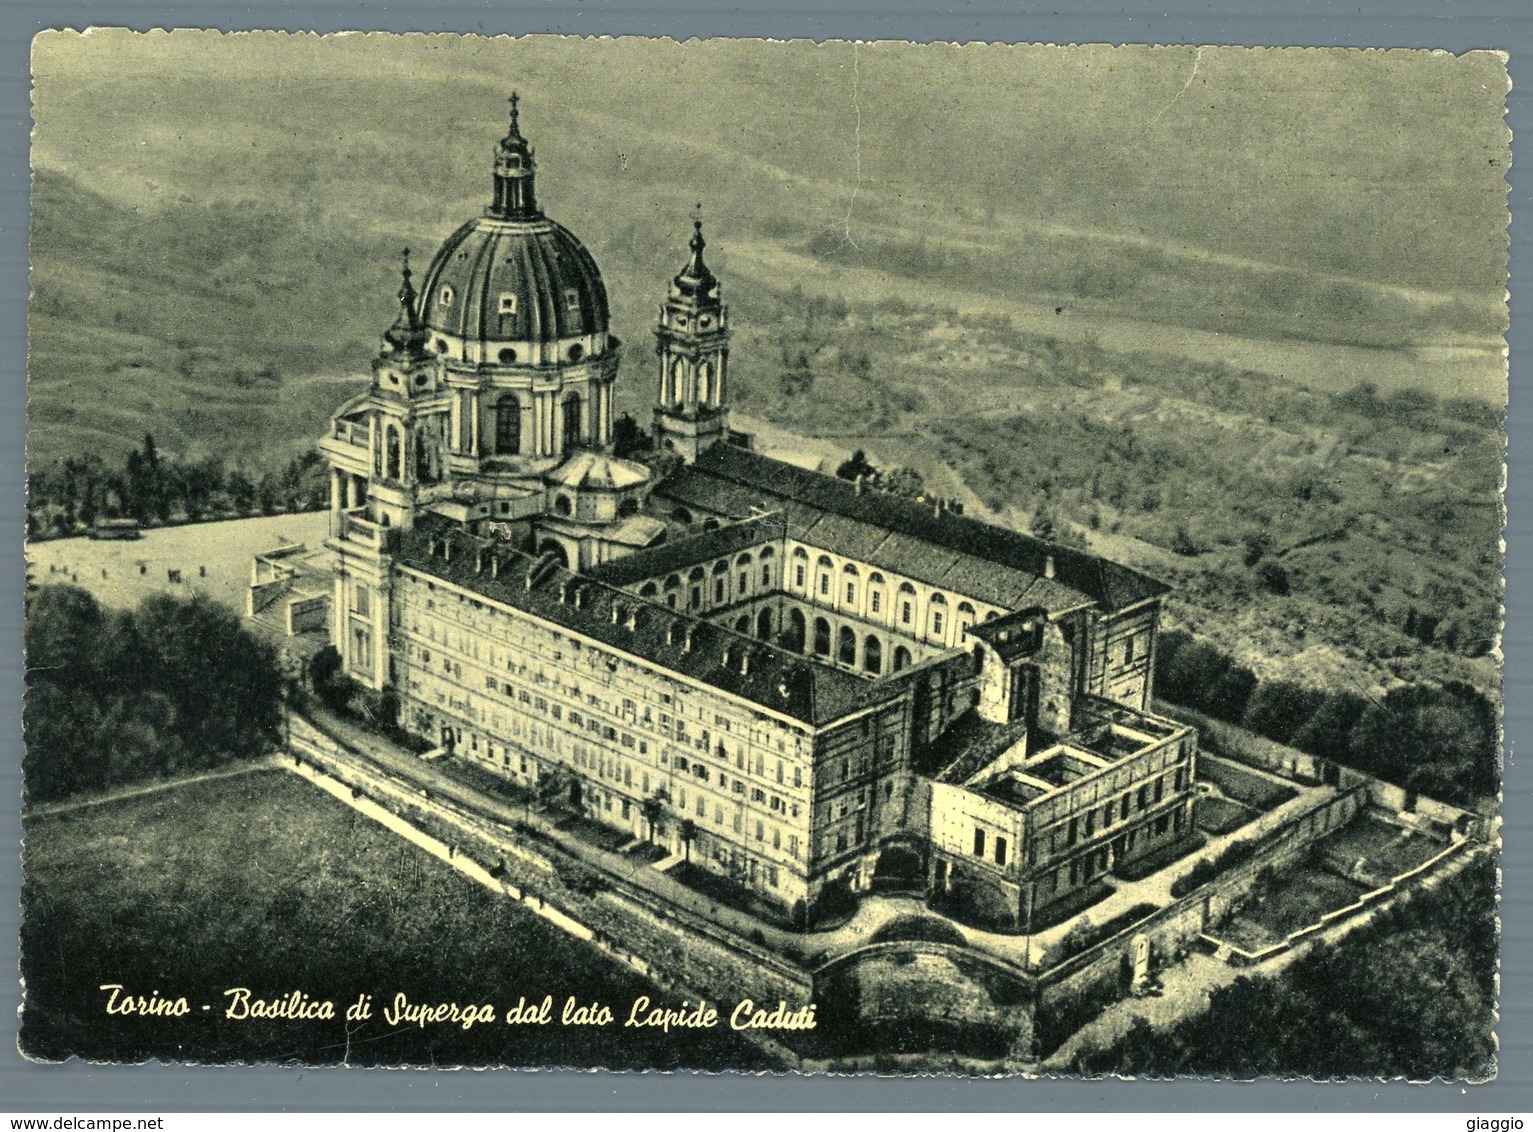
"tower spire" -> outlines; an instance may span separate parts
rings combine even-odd
[[[519,95],[514,91],[508,100],[510,107],[508,133],[496,146],[494,161],[494,193],[489,213],[498,218],[519,220],[534,219],[541,215],[536,204],[534,186],[535,163],[532,148],[519,129]]]
[[[519,128],[519,94],[514,90],[508,100],[510,108],[509,130],[506,141],[510,142],[523,141]]]
[[[412,272],[409,265],[409,249],[405,248],[402,253],[401,282],[398,298],[401,309],[394,323],[384,335],[386,342],[396,351],[415,353],[423,351],[427,336],[426,329],[420,320],[417,304],[418,296],[412,284]]]
[[[694,211],[693,227],[694,231],[688,245],[690,252],[689,260],[675,280],[675,285],[684,291],[705,293],[712,289],[717,281],[707,266],[703,258],[703,252],[707,244],[702,232],[701,203],[699,202]]]

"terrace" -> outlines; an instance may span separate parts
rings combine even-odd
[[[1028,757],[1025,738],[1014,743],[966,778],[965,785],[991,799],[1017,808],[1029,807],[1087,777],[1165,743],[1187,729],[1168,721],[1092,700],[1084,712],[1089,725]]]

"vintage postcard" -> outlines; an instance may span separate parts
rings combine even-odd
[[[22,1052],[38,1061],[1064,1075],[1488,1079],[1496,1072],[1507,201],[1506,57],[1502,53],[355,35],[105,31],[36,38],[32,200]]]

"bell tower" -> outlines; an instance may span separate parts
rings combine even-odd
[[[704,241],[701,220],[696,220],[690,244],[691,258],[672,282],[655,330],[659,367],[658,395],[654,418],[654,437],[659,448],[674,450],[689,464],[700,452],[728,436],[728,310],[720,300],[720,285],[703,260]]]

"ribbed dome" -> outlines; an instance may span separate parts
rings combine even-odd
[[[597,265],[581,243],[564,227],[545,217],[511,220],[486,215],[466,222],[442,245],[423,278],[421,315],[432,331],[464,339],[491,342],[549,342],[589,335],[606,335],[609,319],[607,294]]]

